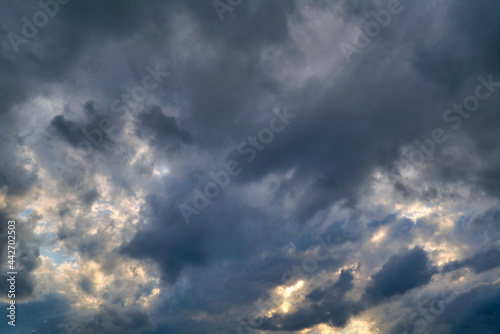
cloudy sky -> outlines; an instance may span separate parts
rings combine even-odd
[[[317,333],[328,334],[496,333],[500,330],[499,273],[499,2],[494,0],[462,1],[336,1],[324,0],[110,1],[0,1],[0,302],[1,333]],[[16,220],[16,327],[7,324],[8,289],[7,221]]]

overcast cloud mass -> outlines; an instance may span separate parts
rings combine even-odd
[[[499,259],[499,2],[494,0],[460,1],[281,0],[151,1],[9,0],[0,2],[0,298],[1,333],[317,333],[327,334],[500,333]],[[16,260],[15,327],[8,324],[9,304],[8,221],[16,221]]]

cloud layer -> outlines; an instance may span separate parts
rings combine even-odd
[[[7,291],[7,220],[17,221],[17,329],[2,323],[2,332],[177,333],[491,333],[498,332],[499,202],[499,22],[497,1],[338,1],[316,0],[286,1],[68,1],[0,2],[0,95],[0,205],[1,291]],[[3,309],[10,300],[2,293],[0,300]],[[341,46],[349,45],[349,56]]]

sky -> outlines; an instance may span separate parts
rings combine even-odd
[[[260,0],[154,1],[5,0],[0,2],[0,301],[2,333],[256,333],[333,334],[498,333],[500,329],[499,258],[499,1],[436,1]],[[15,298],[9,298],[8,237],[15,230]],[[15,301],[15,327],[6,309]]]

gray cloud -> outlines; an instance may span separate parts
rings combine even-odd
[[[425,251],[420,248],[416,247],[413,249],[404,251],[400,254],[392,256],[384,265],[381,270],[376,273],[372,276],[372,283],[367,289],[365,294],[367,299],[375,301],[387,299],[395,295],[402,294],[409,290],[420,286],[429,283],[433,274],[437,272],[437,269],[433,267],[429,260]]]

